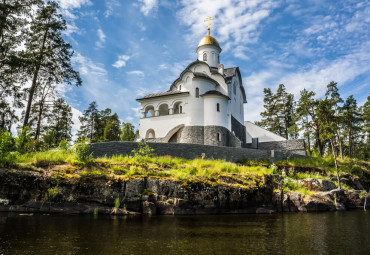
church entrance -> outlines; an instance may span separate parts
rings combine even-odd
[[[169,140],[168,142],[171,143],[175,143],[179,142],[179,131],[176,132],[176,133],[172,135],[172,136]]]

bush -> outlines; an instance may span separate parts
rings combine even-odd
[[[83,138],[76,142],[75,147],[74,145],[77,160],[78,160],[84,163],[93,163],[92,154],[89,154],[90,150],[90,143],[89,139],[85,138]]]
[[[59,143],[58,148],[62,150],[67,150],[71,148],[71,143],[70,145],[69,141],[65,140],[61,140]]]
[[[26,127],[18,133],[18,137],[15,139],[15,143],[16,149],[19,153],[25,153],[34,151],[35,147],[35,142],[31,137],[31,129],[28,127]]]
[[[142,141],[138,143],[138,148],[132,150],[132,154],[133,153],[135,157],[151,157],[155,155],[154,153],[154,149],[147,145],[145,141]]]

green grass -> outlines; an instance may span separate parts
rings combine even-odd
[[[92,178],[100,176],[106,178],[118,178],[124,180],[148,176],[182,182],[186,186],[191,183],[196,183],[203,182],[212,185],[227,185],[238,186],[246,188],[261,188],[263,185],[264,174],[274,174],[278,173],[282,174],[281,170],[283,166],[286,168],[283,175],[285,179],[289,180],[284,186],[285,191],[293,191],[305,194],[311,194],[313,193],[297,183],[297,180],[309,178],[326,179],[328,180],[333,178],[335,171],[334,161],[330,158],[319,158],[289,159],[272,164],[271,162],[263,161],[241,160],[238,164],[227,162],[223,160],[196,159],[190,160],[181,158],[166,156],[149,156],[138,155],[133,157],[129,156],[120,156],[104,157],[93,159],[90,157],[86,160],[82,161],[77,158],[76,153],[72,150],[55,149],[47,151],[22,154],[16,153],[12,154],[10,167],[16,169],[25,169],[39,171],[50,171],[55,178],[68,179]],[[339,168],[342,173],[352,173],[358,176],[369,169],[369,162],[347,159],[339,160]],[[303,167],[308,169],[308,171],[295,171],[295,167]],[[350,187],[342,186],[346,189],[350,189]],[[323,171],[314,171],[318,168]]]

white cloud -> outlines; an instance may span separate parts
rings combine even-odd
[[[247,120],[255,121],[261,119],[260,112],[263,112],[263,88],[271,88],[275,93],[279,83],[283,83],[286,87],[287,91],[294,94],[297,101],[300,93],[304,88],[315,91],[318,97],[322,97],[326,90],[326,85],[332,81],[338,82],[339,88],[352,82],[355,78],[365,74],[370,73],[370,53],[368,50],[370,43],[365,43],[362,47],[344,56],[329,61],[324,59],[308,67],[308,65],[300,70],[292,71],[290,66],[283,63],[280,66],[276,61],[267,69],[259,72],[253,73],[249,76],[243,78],[246,90],[248,103],[245,107],[246,111],[245,118]],[[348,93],[354,93],[355,87]]]
[[[130,75],[135,75],[143,77],[145,76],[144,72],[139,70],[135,70],[131,71],[125,72]]]
[[[155,11],[158,7],[158,0],[139,0],[140,4],[140,11],[146,16],[148,16],[150,12],[151,12]]]
[[[105,17],[108,18],[113,14],[114,10],[118,8],[120,5],[120,3],[116,0],[107,0],[106,3],[106,8],[107,8],[104,14],[105,14]]]
[[[103,31],[102,29],[98,29],[97,32],[97,36],[98,34],[99,41],[98,41],[94,44],[99,48],[105,47],[104,46],[104,44],[106,40],[106,36]]]
[[[207,16],[213,17],[211,28],[211,32],[219,41],[224,43],[223,51],[227,51],[234,48],[238,45],[257,42],[260,34],[260,23],[269,16],[274,9],[278,7],[281,1],[275,0],[250,1],[246,0],[239,1],[231,0],[205,0],[201,1],[195,0],[182,0],[181,4],[183,8],[177,13],[182,22],[190,27],[191,35],[189,41],[194,42],[207,32],[206,27],[206,23],[202,22]],[[248,56],[243,52],[248,49],[245,47],[233,51],[234,56],[245,60]]]
[[[92,4],[90,0],[59,0],[60,6],[60,7],[64,9],[68,9],[79,8],[84,5],[90,5]]]
[[[126,66],[126,62],[130,59],[130,56],[126,55],[121,55],[117,57],[119,58],[118,59],[112,66],[116,68],[120,68]]]
[[[99,63],[95,63],[90,59],[85,57],[78,53],[77,52],[73,58],[73,63],[76,64],[77,68],[81,75],[82,75],[103,76],[107,74],[107,71],[105,70],[103,65]]]

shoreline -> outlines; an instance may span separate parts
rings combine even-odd
[[[138,176],[131,178],[122,178],[115,176],[87,176],[79,178],[55,178],[48,172],[40,172],[24,170],[0,169],[0,211],[5,212],[34,213],[79,214],[134,215],[194,215],[217,214],[262,214],[292,212],[308,212],[339,211],[363,208],[364,200],[360,195],[364,192],[360,190],[335,190],[316,192],[306,195],[291,191],[285,192],[281,189],[281,176],[276,174],[265,174],[261,176],[256,176],[256,184],[249,187],[236,184],[229,180],[230,184],[216,185],[203,181],[188,183],[172,180],[162,177],[148,177]]]

